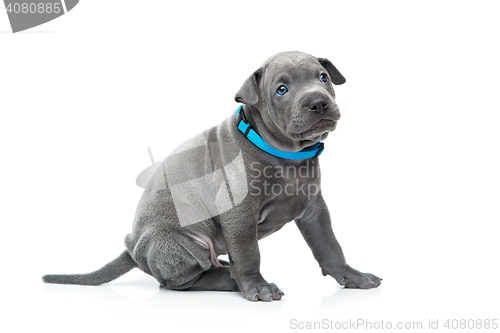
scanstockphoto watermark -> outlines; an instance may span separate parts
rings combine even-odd
[[[319,321],[302,321],[295,319],[291,319],[289,327],[290,329],[299,330],[351,330],[363,329],[374,330],[397,329],[418,330],[424,329],[424,325],[422,321],[408,322],[394,322],[381,320],[379,321],[372,321],[365,319],[350,319],[347,321],[336,321],[329,319],[323,319]]]
[[[230,141],[210,141],[203,132],[185,142],[175,149],[162,161],[155,161],[151,149],[147,148],[152,163],[137,176],[136,184],[150,192],[169,191],[181,226],[186,226],[210,219],[235,208],[249,196],[263,197],[268,196],[279,196],[283,197],[300,196],[310,199],[320,194],[320,169],[318,164],[313,158],[290,165],[271,165],[249,160],[235,143]]]
[[[155,162],[151,149],[148,149],[151,161],[151,165],[142,171],[135,180],[137,185],[146,189],[147,193],[154,193],[169,192],[176,211],[179,223],[182,227],[207,220],[220,215],[231,210],[240,204],[248,196],[248,190],[245,163],[242,151],[232,141],[209,141],[204,132],[182,143],[162,161]]]
[[[379,320],[377,321],[365,319],[350,319],[347,321],[336,321],[329,319],[323,319],[319,321],[302,321],[295,319],[291,319],[289,323],[289,328],[295,330],[356,330],[360,329],[367,330],[392,330],[396,329],[401,330],[438,330],[442,329],[451,330],[462,330],[466,329],[473,330],[497,330],[499,327],[498,319],[468,319],[462,318],[460,319],[429,319],[426,321],[391,321]]]
[[[310,199],[320,193],[320,185],[319,181],[320,175],[320,170],[319,165],[315,164],[314,160],[307,160],[306,163],[299,166],[293,165],[284,166],[278,165],[265,165],[260,162],[255,161],[250,163],[249,184],[249,194],[256,196],[264,195],[267,196],[271,195],[276,196],[305,196]],[[315,179],[319,180],[317,182],[311,181]]]
[[[169,191],[181,226],[186,226],[210,219],[235,208],[249,196],[279,196],[283,197],[300,196],[310,199],[320,194],[320,167],[314,159],[298,162],[294,165],[269,165],[262,162],[249,160],[235,143],[230,141],[211,141],[202,133],[181,144],[162,161],[155,161],[151,149],[147,148],[152,165],[147,167],[137,176],[136,184],[150,192]]]

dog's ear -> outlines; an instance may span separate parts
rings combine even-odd
[[[254,105],[258,103],[259,99],[259,84],[263,70],[259,69],[253,73],[244,83],[240,89],[235,96],[235,101],[241,103],[250,105]]]
[[[337,69],[328,59],[324,58],[318,58],[318,60],[322,66],[326,69],[331,79],[333,84],[338,85],[340,85],[346,82],[346,80],[344,77]]]

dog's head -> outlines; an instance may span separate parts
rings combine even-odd
[[[236,95],[235,100],[246,105],[244,112],[266,141],[277,148],[295,152],[324,139],[333,131],[340,116],[339,109],[335,101],[335,95],[332,84],[339,85],[344,83],[345,79],[330,61],[324,58],[317,58],[301,52],[284,52],[275,55],[269,59],[245,81],[243,85]]]

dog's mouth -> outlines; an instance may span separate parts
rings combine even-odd
[[[337,122],[329,119],[322,119],[317,122],[313,124],[310,128],[302,132],[296,133],[288,133],[289,137],[295,140],[299,141],[308,140],[312,140],[317,137],[319,139],[326,133],[335,130]]]

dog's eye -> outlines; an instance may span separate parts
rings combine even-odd
[[[282,96],[286,94],[288,92],[288,88],[286,86],[282,85],[280,86],[279,86],[276,92],[276,93],[278,96]]]
[[[322,83],[327,83],[328,81],[328,77],[327,75],[323,73],[324,74],[321,74],[319,78],[320,78],[320,81],[324,82]]]

